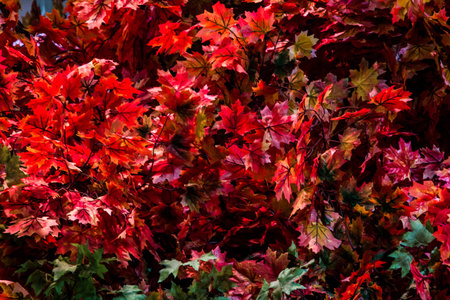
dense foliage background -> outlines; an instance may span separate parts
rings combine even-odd
[[[69,0],[64,7],[41,16],[36,12],[19,22],[19,1],[3,0],[0,4],[0,279],[1,299],[446,299],[450,297],[450,192],[449,85],[450,29],[448,19],[449,4],[442,0],[298,1],[259,0],[212,2],[208,0]]]

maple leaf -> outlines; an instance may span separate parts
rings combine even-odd
[[[356,88],[356,92],[358,96],[362,98],[363,102],[369,99],[369,94],[372,90],[378,83],[378,78],[377,80],[379,74],[376,67],[369,68],[369,63],[363,58],[360,64],[360,71],[354,70],[350,70],[350,74],[351,84]]]
[[[236,145],[232,145],[229,149],[229,154],[223,162],[226,168],[226,172],[222,175],[222,179],[231,180],[235,179],[242,178],[247,174],[247,171],[245,163],[245,158],[244,158],[247,153]]]
[[[186,69],[186,71],[194,77],[197,77],[201,75],[206,76],[211,75],[212,71],[211,62],[206,55],[198,53],[199,52],[193,52],[192,54],[188,53],[183,54],[185,59],[186,57],[186,61],[179,61],[178,64]]]
[[[177,277],[179,268],[184,265],[183,264],[183,263],[175,259],[171,259],[173,260],[165,260],[159,263],[165,267],[160,271],[160,276],[158,282],[161,282],[168,278],[172,273],[174,277]]]
[[[111,76],[106,79],[107,80],[103,79],[100,80],[100,84],[104,86],[106,90],[112,90],[112,91],[115,95],[119,97],[123,97],[127,99],[129,99],[133,98],[133,94],[138,94],[142,92],[138,90],[133,87],[132,88],[132,83],[130,79],[126,77],[123,81],[119,82],[116,78]]]
[[[341,117],[336,117],[331,119],[332,121],[347,120],[356,118],[363,117],[367,115],[371,112],[371,110],[367,108],[364,108],[355,112],[347,112],[340,116]]]
[[[40,96],[36,99],[32,99],[27,106],[32,107],[41,105],[47,109],[52,106],[55,97],[60,94],[61,87],[64,81],[64,77],[60,72],[52,79],[51,83],[49,80],[43,80],[35,82],[34,87],[38,96]]]
[[[29,236],[33,236],[31,235],[36,234],[40,237],[36,239],[38,239],[47,237],[49,235],[58,236],[59,232],[57,220],[51,218],[47,216],[39,217],[30,216],[28,217],[16,220],[13,225],[8,226],[8,228],[3,232],[11,234],[17,234],[18,237]]]
[[[152,177],[154,183],[162,183],[166,180],[172,182],[179,178],[181,173],[182,167],[180,160],[178,159],[167,157],[162,157],[155,162],[153,168],[154,175]]]
[[[91,224],[96,227],[99,220],[99,214],[98,209],[100,208],[97,201],[91,198],[87,197],[82,197],[74,204],[74,208],[67,215],[69,220],[78,222],[81,224]]]
[[[292,192],[291,188],[291,184],[295,184],[298,185],[298,177],[295,171],[296,160],[294,154],[291,152],[289,152],[284,160],[277,161],[277,168],[272,179],[276,184],[275,188],[277,200],[281,200],[283,193],[285,198],[289,201],[291,197]]]
[[[342,294],[342,298],[340,299],[344,300],[359,299],[356,297],[360,296],[360,291],[359,293],[360,288],[363,284],[364,283],[369,283],[370,281],[370,276],[369,272],[365,272],[365,273],[358,277],[355,283],[352,284],[347,287],[346,291]],[[354,277],[354,273],[352,273],[352,277]]]
[[[252,88],[252,89],[256,96],[264,96],[266,105],[272,106],[276,103],[279,98],[279,92],[277,88],[267,85],[263,80],[259,80],[256,86]]]
[[[281,143],[288,144],[296,138],[290,133],[290,129],[293,121],[295,117],[294,115],[288,115],[288,101],[281,103],[276,103],[271,111],[267,105],[261,112],[261,120],[258,120],[260,126],[264,130],[264,134],[262,138],[262,148],[265,152],[269,147],[269,146],[273,146],[278,149],[281,149]]]
[[[244,113],[245,107],[244,105],[243,107],[239,99],[230,107],[223,105],[221,106],[221,110],[219,114],[223,120],[218,122],[218,127],[224,129],[228,132],[235,133],[233,134],[243,135],[256,128],[255,117],[255,113],[250,112]]]
[[[81,89],[80,89],[82,85],[81,80],[81,76],[77,73],[79,72],[73,72],[67,65],[67,68],[65,72],[63,72],[63,81],[61,93],[64,97],[65,99],[69,99],[74,100],[82,94]]]
[[[411,262],[410,267],[411,271],[413,275],[414,281],[415,279],[417,292],[418,293],[422,300],[430,300],[432,299],[430,293],[430,288],[428,280],[430,276],[426,276],[422,275],[418,268],[412,263]]]
[[[268,9],[260,6],[256,12],[245,12],[245,19],[240,19],[240,25],[250,43],[254,43],[259,40],[264,40],[266,35],[274,28],[273,26],[275,19],[273,12]],[[248,29],[244,28],[248,25]]]
[[[162,36],[156,37],[149,41],[147,45],[154,47],[160,47],[156,53],[159,54],[165,52],[169,54],[173,54],[177,52],[181,55],[185,54],[186,50],[191,47],[192,43],[192,37],[188,36],[189,31],[181,31],[178,35],[175,30],[180,27],[181,23],[174,23],[167,21],[166,23],[158,25],[161,35]]]
[[[389,174],[393,175],[395,182],[398,182],[407,179],[411,179],[411,169],[415,168],[420,157],[419,151],[413,152],[411,148],[411,142],[407,143],[402,139],[400,139],[399,146],[398,150],[392,147],[392,146],[384,151],[384,155],[389,161],[385,164],[385,168]]]
[[[19,157],[16,155],[11,155],[8,147],[4,145],[4,146],[0,147],[0,164],[4,164],[4,170],[6,173],[6,184],[10,187],[14,185],[22,184],[21,178],[22,179],[28,176],[20,169],[19,163],[20,165]],[[2,167],[3,170],[3,166]]]
[[[295,268],[287,268],[282,271],[278,276],[277,280],[272,282],[268,285],[263,285],[257,300],[265,299],[263,295],[270,289],[273,289],[272,294],[273,299],[282,299],[284,295],[290,295],[294,291],[302,289],[306,289],[306,287],[294,281],[298,280],[309,270],[300,268],[293,267]],[[266,298],[268,300],[268,293]],[[266,284],[268,283],[264,282]]]
[[[435,238],[432,233],[427,230],[422,224],[420,220],[410,220],[411,227],[412,231],[404,234],[402,240],[402,244],[408,247],[414,247],[427,246],[430,242],[434,240]]]
[[[17,80],[17,73],[13,72],[11,72],[7,74],[5,74],[3,70],[0,70],[0,91],[2,94],[2,98],[0,102],[0,111],[10,111],[13,107],[13,100],[9,95],[13,90],[13,85]]]
[[[338,169],[347,161],[343,159],[344,153],[336,148],[331,148],[320,155],[320,161],[319,158],[315,167],[317,167],[317,174],[322,181],[334,182],[334,181],[339,179],[342,172]]]
[[[299,238],[299,246],[308,246],[314,253],[318,253],[325,247],[331,250],[338,248],[342,242],[334,237],[330,229],[319,222],[311,222],[306,228],[305,230],[302,230],[302,226],[299,231],[302,233]]]
[[[403,48],[399,51],[399,55],[402,57],[402,61],[407,62],[411,62],[423,60],[428,59],[434,59],[434,55],[433,53],[435,50],[435,45],[433,44],[418,44],[412,45],[414,44],[409,44],[404,48]]]
[[[53,263],[55,267],[53,268],[54,280],[56,281],[67,273],[69,273],[67,272],[73,273],[76,271],[77,267],[77,265],[73,265],[66,262],[62,260],[56,259]]]
[[[351,127],[345,129],[343,135],[339,135],[340,145],[339,150],[344,152],[344,159],[348,160],[351,158],[351,154],[352,150],[359,146],[361,143],[359,137],[361,131]]]
[[[308,78],[306,77],[304,72],[300,69],[296,67],[292,70],[291,74],[287,77],[289,85],[290,93],[289,92],[290,99],[295,99],[295,97],[299,97],[303,92],[302,88],[307,84],[308,80]],[[276,93],[277,95],[278,97],[278,93]]]
[[[387,89],[385,89],[379,93],[368,102],[372,103],[378,106],[381,106],[390,111],[398,112],[404,110],[409,110],[410,108],[406,103],[412,99],[408,97],[412,94],[410,92],[404,91],[400,88],[395,90],[393,85]]]
[[[233,16],[233,9],[227,9],[224,4],[218,2],[212,6],[213,12],[211,13],[205,10],[203,14],[198,15],[197,18],[200,22],[199,24],[202,28],[197,34],[197,36],[202,38],[203,42],[213,40],[219,43],[225,38],[229,37],[232,32],[232,28],[237,22]]]
[[[75,2],[76,9],[78,10],[78,15],[85,20],[87,24],[89,29],[100,28],[103,22],[107,23],[108,17],[109,12],[110,13],[111,9],[114,4],[112,0],[84,0]]]
[[[392,17],[392,23],[395,23],[401,20],[404,20],[405,16],[409,18],[413,24],[417,21],[418,17],[424,13],[424,1],[429,2],[426,0],[419,0],[415,1],[403,0],[397,0],[391,11]]]
[[[438,226],[438,230],[433,234],[436,239],[442,243],[442,245],[440,248],[441,257],[442,261],[449,261],[450,259],[450,225],[448,222],[447,224],[443,224]],[[450,215],[449,218],[450,220]]]
[[[401,269],[402,278],[406,276],[409,273],[410,269],[410,264],[412,263],[413,259],[412,255],[404,248],[400,246],[399,246],[397,250],[389,255],[389,257],[395,258],[391,265],[390,269]]]
[[[248,152],[248,153],[244,155],[244,161],[246,169],[250,169],[254,172],[258,173],[263,165],[271,162],[270,157],[267,153],[262,150],[262,145],[259,143],[254,142],[248,145],[245,145],[242,149]]]
[[[120,121],[130,128],[136,125],[139,117],[141,117],[147,110],[148,109],[143,106],[139,106],[140,102],[141,101],[135,100],[131,102],[126,102],[117,107],[118,117]]]
[[[124,285],[120,291],[118,291],[117,296],[114,297],[115,300],[143,300],[147,299],[146,295],[142,294],[141,295],[142,291],[138,286],[134,285]]]
[[[315,57],[315,51],[313,50],[313,46],[317,43],[318,39],[314,38],[314,35],[307,35],[307,31],[302,31],[301,33],[295,36],[295,41],[293,45],[289,47],[288,46],[289,54],[291,59],[307,57],[307,58],[314,57]]]
[[[233,43],[232,44],[230,39],[226,39],[218,50],[214,51],[210,59],[212,68],[215,69],[219,67],[224,67],[228,69],[235,70],[240,73],[248,74],[243,67],[243,54],[237,45]]]
[[[308,206],[310,203],[311,205],[311,200],[313,196],[314,190],[314,186],[309,186],[302,189],[298,192],[297,197],[292,205],[292,210],[290,216],[291,217],[299,210],[301,210]]]
[[[423,157],[418,160],[417,164],[424,168],[424,179],[432,179],[436,173],[440,168],[444,160],[444,153],[440,152],[439,148],[434,145],[432,149],[426,148],[419,149],[422,156]]]

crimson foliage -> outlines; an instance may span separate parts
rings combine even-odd
[[[261,0],[214,4],[208,0],[68,0],[63,15],[55,9],[44,17],[32,18],[26,28],[18,20],[19,3],[14,0],[0,2],[0,233],[0,285],[3,299],[21,296],[46,299],[250,299],[444,299],[450,296],[450,169],[448,129],[450,73],[449,69],[450,37],[446,1],[360,0],[341,1]]]

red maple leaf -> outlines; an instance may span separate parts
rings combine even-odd
[[[426,148],[424,148],[420,149],[420,152],[423,157],[419,159],[417,163],[422,167],[424,168],[424,179],[432,179],[436,173],[436,172],[440,170],[441,164],[443,163],[444,159],[444,153],[440,152],[439,148],[437,148],[434,144],[432,149]]]
[[[137,124],[138,117],[142,116],[147,110],[144,106],[139,105],[141,101],[135,100],[130,102],[126,102],[117,107],[118,117],[121,122],[130,128],[131,128]]]
[[[281,143],[288,144],[296,139],[290,132],[292,123],[295,118],[295,115],[288,115],[288,101],[286,101],[282,103],[276,103],[271,111],[267,105],[261,112],[261,120],[258,120],[260,128],[264,130],[262,138],[263,150],[267,150],[269,146],[273,146],[278,149],[281,149]]]
[[[399,144],[399,149],[392,148],[392,146],[384,151],[384,155],[389,161],[385,164],[385,168],[390,175],[394,176],[395,183],[407,179],[411,179],[411,169],[416,168],[420,156],[418,151],[413,152],[411,148],[411,142],[407,143],[401,138]]]
[[[214,69],[219,67],[223,67],[232,70],[234,70],[240,73],[247,73],[243,67],[244,63],[243,52],[236,44],[232,43],[230,39],[226,39],[218,49],[214,51],[210,59],[212,63],[211,62],[211,67]]]
[[[298,177],[295,171],[296,160],[295,153],[289,152],[286,157],[286,158],[277,162],[277,169],[272,179],[276,184],[275,188],[277,200],[281,200],[283,194],[288,201],[290,200],[292,192],[291,188],[291,184],[298,184]]]
[[[335,238],[332,232],[328,227],[324,225],[320,222],[311,222],[304,228],[301,227],[297,230],[301,232],[299,239],[299,246],[306,246],[310,249],[315,253],[322,251],[324,247],[333,250],[337,248],[341,245],[342,241]]]
[[[390,111],[398,112],[404,110],[408,110],[411,108],[407,104],[407,102],[413,100],[409,97],[411,93],[403,90],[402,88],[394,89],[394,86],[392,86],[387,89],[385,89],[372,98],[369,102],[378,105],[376,106],[381,106]]]
[[[422,275],[418,268],[412,263],[411,262],[410,267],[411,271],[413,275],[414,281],[415,279],[417,292],[418,293],[422,300],[430,300],[432,299],[430,293],[430,286],[428,281],[431,276],[426,276]]]
[[[182,31],[177,35],[176,30],[180,27],[181,23],[173,23],[169,21],[159,25],[161,36],[156,37],[149,41],[147,45],[155,47],[160,47],[157,52],[157,54],[166,52],[168,54],[173,54],[177,52],[181,55],[185,53],[187,49],[191,47],[192,43],[192,37],[188,36],[189,31],[187,30]]]
[[[217,126],[224,129],[228,132],[235,133],[233,134],[243,135],[256,128],[255,117],[255,113],[250,112],[244,113],[245,107],[246,106],[242,106],[240,100],[238,100],[230,107],[223,105],[221,106],[221,110],[219,113],[222,119]]]
[[[98,200],[95,200],[89,197],[82,197],[73,204],[73,209],[67,215],[69,220],[76,221],[81,224],[91,224],[95,227],[99,221],[99,213],[98,211],[100,207],[99,204],[102,203]]]
[[[70,69],[68,65],[67,68],[65,72],[63,72],[63,81],[62,90],[61,92],[64,97],[64,98],[74,100],[82,94],[81,89],[80,89],[82,85],[81,81],[81,77],[78,72],[73,72],[77,69]]]
[[[154,183],[162,183],[167,180],[168,182],[172,182],[176,180],[180,177],[183,165],[181,160],[170,157],[162,157],[154,163],[153,170],[154,174],[152,177]]]
[[[366,116],[367,114],[371,112],[371,110],[367,108],[364,108],[355,112],[347,112],[340,116],[341,117],[336,117],[331,119],[332,121],[345,120],[354,119],[360,117]]]
[[[34,234],[38,235],[37,239],[44,238],[48,236],[48,235],[57,236],[59,232],[57,220],[49,218],[48,216],[40,217],[29,216],[25,218],[16,220],[13,225],[11,225],[3,232],[11,234],[17,234],[18,237],[28,236],[32,236]]]
[[[240,24],[243,35],[247,38],[250,43],[254,43],[259,40],[265,40],[265,35],[269,33],[274,27],[275,18],[274,13],[270,11],[270,7],[261,7],[255,12],[245,12],[246,19],[240,19]]]
[[[445,264],[449,265],[450,263],[450,223],[445,223],[447,224],[442,224],[438,226],[438,230],[433,234],[436,238],[436,239],[442,243],[441,247],[440,248],[440,252],[442,261],[447,263]],[[450,212],[446,215],[450,217]]]
[[[115,77],[111,76],[106,79],[104,79],[100,80],[100,84],[104,86],[106,90],[111,90],[115,95],[119,97],[123,97],[129,99],[133,98],[133,94],[138,94],[142,92],[138,90],[133,87],[132,84],[131,80],[129,78],[125,78],[123,81],[119,82]]]

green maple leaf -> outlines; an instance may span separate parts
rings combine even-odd
[[[26,284],[30,284],[34,291],[37,297],[41,292],[46,287],[47,283],[46,278],[45,280],[46,273],[43,272],[39,270],[36,270],[32,273],[31,273],[27,280]]]
[[[280,283],[281,290],[284,294],[289,295],[293,291],[300,289],[305,289],[305,287],[295,282],[296,281],[302,277],[307,271],[307,269],[295,268],[289,268],[291,269],[286,269],[279,273],[277,281]]]
[[[307,269],[297,268],[289,268],[280,272],[276,281],[274,281],[269,284],[264,280],[264,282],[260,292],[256,300],[268,300],[269,298],[270,289],[273,289],[271,296],[272,299],[277,300],[282,300],[283,294],[288,295],[293,291],[306,288],[304,286],[295,282],[303,276],[307,271]]]
[[[179,286],[173,282],[172,283],[170,291],[171,296],[175,299],[184,300],[188,299],[187,298],[186,294],[183,291],[180,286]]]
[[[175,259],[171,259],[173,260],[163,260],[160,264],[164,266],[165,268],[161,270],[160,271],[160,276],[158,282],[161,282],[168,278],[170,275],[171,274],[175,277],[176,277],[178,273],[179,267],[183,265],[181,262]]]
[[[264,279],[263,285],[258,296],[256,300],[269,300],[269,297],[270,287],[267,281]]]
[[[120,294],[112,299],[115,300],[142,300],[146,299],[146,295],[140,293],[142,292],[137,285],[126,285],[117,293]]]
[[[199,270],[200,262],[201,261],[208,262],[206,261],[218,259],[217,258],[214,254],[213,254],[210,252],[203,255],[197,259],[181,264],[184,266],[190,266],[194,268],[197,272]]]
[[[408,247],[414,247],[427,246],[430,242],[434,240],[435,238],[432,233],[425,228],[422,224],[420,220],[410,220],[411,226],[412,231],[404,234],[402,240],[402,245],[404,245]]]
[[[56,266],[53,270],[54,276],[54,281],[56,281],[69,272],[73,273],[76,271],[77,267],[76,265],[73,265],[62,260],[57,259],[52,263]]]
[[[232,265],[227,265],[223,267],[222,268],[220,272],[213,266],[211,273],[210,273],[214,280],[213,284],[213,288],[214,288],[221,292],[225,293],[229,291],[233,286],[234,285],[230,278],[233,274],[232,267]]]
[[[80,279],[76,281],[74,288],[74,290],[79,300],[80,299],[90,299],[94,300],[101,299],[97,292],[96,288],[94,284],[94,281],[92,277],[87,277],[85,278],[81,277]]]
[[[369,68],[368,62],[363,58],[360,64],[360,71],[354,70],[350,70],[350,74],[351,84],[356,88],[356,92],[358,96],[362,98],[363,102],[369,100],[369,94],[372,90],[378,83],[378,78],[377,80],[378,75],[377,69],[373,67]]]
[[[410,270],[410,265],[413,260],[413,258],[411,254],[405,249],[404,248],[399,246],[397,250],[388,256],[394,258],[394,260],[392,263],[390,268],[391,270],[396,269],[401,269],[402,278],[408,274]]]
[[[169,260],[165,260],[160,263],[161,264],[166,267],[164,269],[160,270],[160,277],[158,282],[161,282],[168,278],[171,274],[175,277],[176,277],[178,273],[179,267],[184,266],[190,266],[194,268],[197,272],[199,270],[200,262],[201,261],[206,261],[218,259],[215,255],[210,252],[209,252],[194,260],[185,263],[181,263],[181,262],[175,259]]]
[[[11,156],[7,146],[0,147],[0,164],[5,164],[6,182],[8,186],[17,185],[22,183],[21,179],[28,176],[21,170],[19,165],[20,163],[19,156],[15,155]]]

